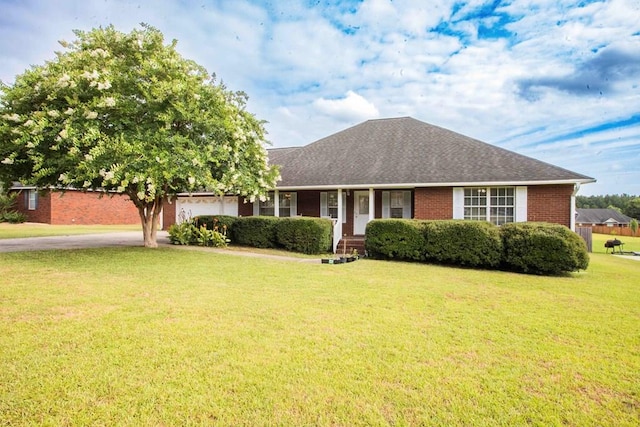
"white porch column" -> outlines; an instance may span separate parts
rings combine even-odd
[[[274,192],[274,215],[275,217],[279,217],[279,190],[275,189]]]
[[[337,223],[341,225],[344,221],[343,214],[343,207],[342,190],[340,187],[337,191],[337,207],[338,211],[337,216]]]
[[[375,192],[373,188],[369,188],[369,215],[368,222],[372,221],[375,217]]]
[[[342,237],[342,228],[344,219],[343,216],[343,208],[342,189],[338,188],[337,193],[337,209],[338,207],[337,218],[333,222],[333,252],[337,254],[337,248],[340,241]]]

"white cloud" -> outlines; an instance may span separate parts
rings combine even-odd
[[[321,113],[341,121],[360,121],[379,117],[379,112],[375,105],[353,91],[348,91],[345,97],[340,99],[327,99],[323,98],[317,99],[314,103],[314,107]]]

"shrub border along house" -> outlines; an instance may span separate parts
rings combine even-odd
[[[371,221],[367,226],[365,245],[368,255],[374,258],[426,262],[477,268],[500,269],[532,274],[555,275],[587,269],[589,261],[586,245],[580,236],[563,226],[549,223],[509,223],[499,227],[486,222],[463,220],[422,221],[416,220],[385,219]]]
[[[289,251],[310,254],[320,254],[331,250],[332,222],[327,219],[294,217],[296,218],[262,217],[234,217],[233,216],[200,216],[190,219],[184,219],[181,223],[172,225],[169,230],[170,241],[175,244],[185,244],[205,246],[225,246],[229,242],[239,245],[260,248],[281,248]],[[217,244],[220,240],[216,233],[221,235],[224,239],[224,244]],[[208,238],[213,233],[213,237]]]

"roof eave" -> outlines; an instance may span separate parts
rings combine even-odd
[[[596,182],[596,179],[590,178],[582,179],[547,180],[537,181],[485,181],[463,182],[411,183],[389,183],[367,184],[349,184],[343,185],[339,184],[321,185],[297,186],[288,185],[286,186],[277,186],[276,189],[280,191],[307,190],[334,190],[338,188],[342,189],[357,190],[364,190],[372,188],[381,189],[391,189],[435,187],[469,187],[492,186],[521,186],[544,185],[567,185],[584,184]]]

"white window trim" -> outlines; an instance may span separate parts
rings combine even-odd
[[[30,210],[37,210],[38,198],[37,190],[27,190],[27,209]]]
[[[320,192],[320,217],[329,218],[328,196],[328,192]],[[346,199],[346,191],[339,191],[338,194],[342,194],[341,204],[339,199],[338,202],[338,208],[342,207],[342,219],[343,223],[346,223],[346,204],[347,206]]]
[[[527,188],[526,186],[509,187],[514,189],[514,222],[526,222],[528,213]],[[470,187],[453,187],[453,219],[464,219],[464,192],[465,188],[472,188]],[[504,188],[510,186],[487,186],[481,188],[487,188],[489,194],[492,188]],[[490,206],[487,204],[487,215],[490,211]]]
[[[412,217],[411,212],[411,191],[407,190],[392,190],[395,191],[402,191],[403,195],[403,214],[402,218],[406,219],[410,219]],[[382,191],[382,218],[391,218],[391,191]]]
[[[280,215],[280,202],[279,198],[281,193],[277,190],[266,194],[269,199],[273,198],[274,208],[274,216],[279,217]],[[290,202],[290,217],[294,217],[297,216],[297,192],[292,192],[286,191],[281,194],[288,193],[291,195]],[[253,205],[253,216],[260,216],[260,206],[261,202],[258,200],[256,200]]]

